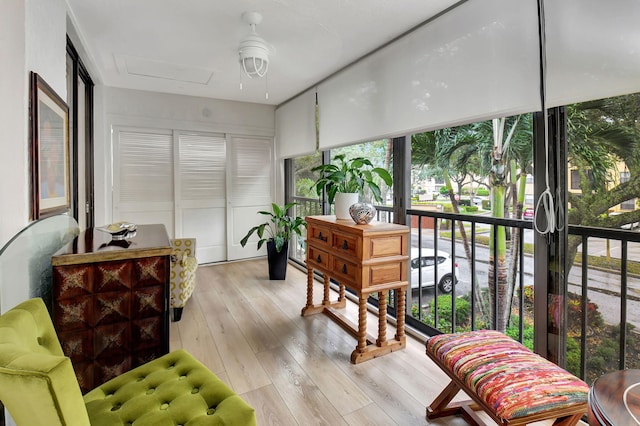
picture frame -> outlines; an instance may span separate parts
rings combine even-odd
[[[69,153],[69,113],[67,104],[60,97],[45,81],[38,73],[30,72],[30,136],[31,180],[31,219],[35,220],[70,211],[70,176]]]

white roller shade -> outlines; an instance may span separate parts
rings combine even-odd
[[[589,100],[598,99],[636,92],[640,92],[640,2],[636,0],[555,0],[551,1],[545,0],[547,50],[547,106],[551,107]]]
[[[276,138],[277,154],[278,158],[289,158],[309,154],[314,152],[316,148],[316,125],[315,98],[316,94],[315,89],[307,91],[276,109]]]
[[[539,54],[537,4],[536,0],[484,0],[467,2],[352,66],[318,86],[320,147],[324,149],[356,142],[404,134],[415,131],[439,128],[505,115],[511,115],[540,109]]]

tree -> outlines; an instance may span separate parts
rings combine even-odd
[[[568,223],[619,229],[622,225],[640,221],[640,210],[635,210],[615,216],[609,216],[609,211],[622,202],[640,197],[640,94],[628,95],[571,105],[567,106],[568,124],[568,144],[569,164],[574,167],[580,179],[580,193],[569,193]],[[575,236],[570,236],[568,249],[569,269],[572,265],[582,238]],[[629,174],[629,179],[622,183],[617,175],[619,163],[623,163]]]
[[[491,120],[427,133],[415,139],[416,145],[424,142],[424,147],[417,146],[417,152],[412,162],[422,161],[437,165],[444,177],[451,194],[452,188],[449,177],[450,173],[469,173],[469,165],[475,164],[475,173],[489,177],[492,200],[492,213],[494,217],[506,217],[509,210],[506,202],[508,194],[514,201],[516,217],[521,218],[527,171],[531,169],[532,147],[530,115],[525,115]],[[515,284],[516,274],[507,274],[508,270],[505,227],[491,228],[488,290],[491,297],[498,297],[498,312],[492,312],[490,319],[492,327],[502,331],[506,330],[510,314]],[[513,233],[518,236],[512,242],[515,248],[510,257],[511,270],[515,270],[519,234]],[[468,261],[471,259],[470,250],[464,229],[460,222],[460,231]],[[458,213],[456,199],[451,195],[454,212]],[[493,304],[489,304],[489,309],[493,310]],[[476,286],[476,277],[472,277]]]
[[[469,145],[473,145],[474,134],[469,132],[470,128],[446,129],[430,132],[415,134],[412,137],[412,165],[418,164],[421,168],[430,163],[432,169],[445,179],[445,186],[449,195],[454,213],[459,214],[459,210],[457,201],[455,197],[448,171],[451,167],[451,158],[456,146]],[[459,220],[458,225],[466,257],[472,270],[471,259],[471,250],[463,223]],[[477,305],[480,309],[480,315],[484,314],[482,308],[485,304],[481,301],[481,292],[476,292],[477,301]],[[477,286],[477,277],[472,277],[474,286]],[[463,161],[461,156],[458,161]]]

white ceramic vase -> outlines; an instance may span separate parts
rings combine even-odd
[[[359,201],[359,193],[336,193],[334,201],[334,205],[335,213],[337,219],[346,219],[351,220],[351,216],[349,212],[349,207]]]
[[[376,214],[376,209],[372,204],[359,202],[354,204],[350,206],[349,211],[351,217],[356,224],[361,225],[369,224],[374,218]]]

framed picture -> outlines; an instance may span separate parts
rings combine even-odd
[[[69,131],[68,106],[37,73],[31,72],[30,79],[30,106],[31,190],[31,219],[34,220],[69,211],[70,205]]]

